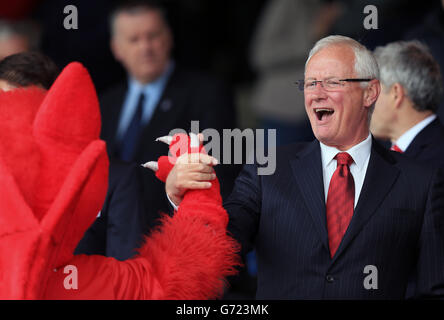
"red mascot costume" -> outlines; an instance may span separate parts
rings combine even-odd
[[[71,63],[63,71],[47,93],[39,88],[20,89],[0,94],[0,184],[2,188],[0,195],[0,299],[213,299],[221,295],[226,284],[225,277],[234,274],[238,264],[237,245],[226,233],[228,217],[222,206],[217,180],[209,190],[187,192],[179,209],[173,217],[163,216],[162,225],[151,233],[135,258],[123,261],[101,256],[73,255],[73,251],[86,230],[93,222],[103,203],[107,191],[108,160],[104,141],[99,140],[100,116],[96,92],[86,69],[78,63]],[[181,151],[205,152],[188,148],[188,136],[174,136],[171,146],[173,157],[161,157],[156,175],[164,181]],[[67,278],[75,270],[76,283],[67,286]]]

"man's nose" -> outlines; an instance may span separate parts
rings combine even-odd
[[[152,42],[153,42],[152,40],[148,38],[143,38],[145,39],[141,39],[141,41],[139,43],[139,48],[145,50],[149,50],[152,46]]]

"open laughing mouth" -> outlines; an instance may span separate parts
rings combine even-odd
[[[333,115],[334,111],[333,109],[327,108],[314,108],[314,111],[316,115],[318,120],[320,121],[324,121],[326,120]]]

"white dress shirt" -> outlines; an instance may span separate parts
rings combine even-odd
[[[333,147],[328,146],[320,142],[322,163],[325,199],[327,202],[328,190],[332,176],[337,167],[337,162],[334,158],[339,152],[346,152],[351,156],[354,161],[350,166],[350,171],[354,179],[355,191],[354,207],[355,207],[359,199],[368,165],[371,151],[372,141],[370,133],[365,140],[349,149],[345,151],[341,151]]]
[[[395,143],[404,153],[408,147],[415,137],[429,124],[437,117],[435,114],[433,114],[421,121],[401,135]]]

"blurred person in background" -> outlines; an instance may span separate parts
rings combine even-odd
[[[26,51],[38,50],[40,39],[40,33],[39,26],[35,22],[28,20],[20,20],[16,21],[8,20],[0,20],[0,60],[10,55]]]
[[[169,152],[164,144],[154,141],[159,137],[168,135],[171,130],[179,128],[189,132],[192,121],[199,121],[199,131],[211,127],[221,133],[224,128],[236,128],[236,115],[232,96],[229,90],[219,81],[207,75],[183,68],[172,59],[171,52],[173,45],[173,36],[166,17],[166,12],[159,1],[127,1],[117,5],[110,15],[111,39],[111,49],[116,59],[123,65],[127,72],[127,78],[101,95],[100,102],[102,117],[102,126],[101,137],[106,141],[109,155],[124,161],[142,163]],[[149,223],[155,224],[160,211],[166,212],[170,210],[163,191],[163,184],[152,177],[145,182],[150,193],[145,195],[149,212]],[[230,192],[236,176],[240,168],[234,165],[222,165],[215,169],[220,174],[222,195],[226,197]]]
[[[430,52],[439,65],[442,76],[444,72],[444,0],[440,0],[440,8],[434,8],[430,10],[426,17],[408,31],[406,33],[403,40],[411,40],[416,39],[422,42],[428,46]],[[444,121],[444,94],[440,100],[438,108],[436,112],[442,124]]]
[[[417,41],[397,41],[375,49],[375,54],[380,70],[381,92],[377,101],[371,121],[371,131],[374,136],[381,139],[387,139],[391,141],[391,149],[403,153],[407,156],[417,160],[428,166],[444,165],[444,129],[436,113],[443,91],[442,77],[438,64],[425,45]]]
[[[389,141],[390,149],[403,154],[408,157],[416,160],[427,167],[438,167],[444,165],[444,128],[436,114],[439,102],[443,92],[442,76],[438,64],[429,51],[427,46],[417,41],[397,41],[375,49],[375,54],[380,70],[381,92],[375,105],[370,128],[373,135],[377,138]],[[409,280],[405,298],[411,298],[414,294],[417,279],[412,275]]]

